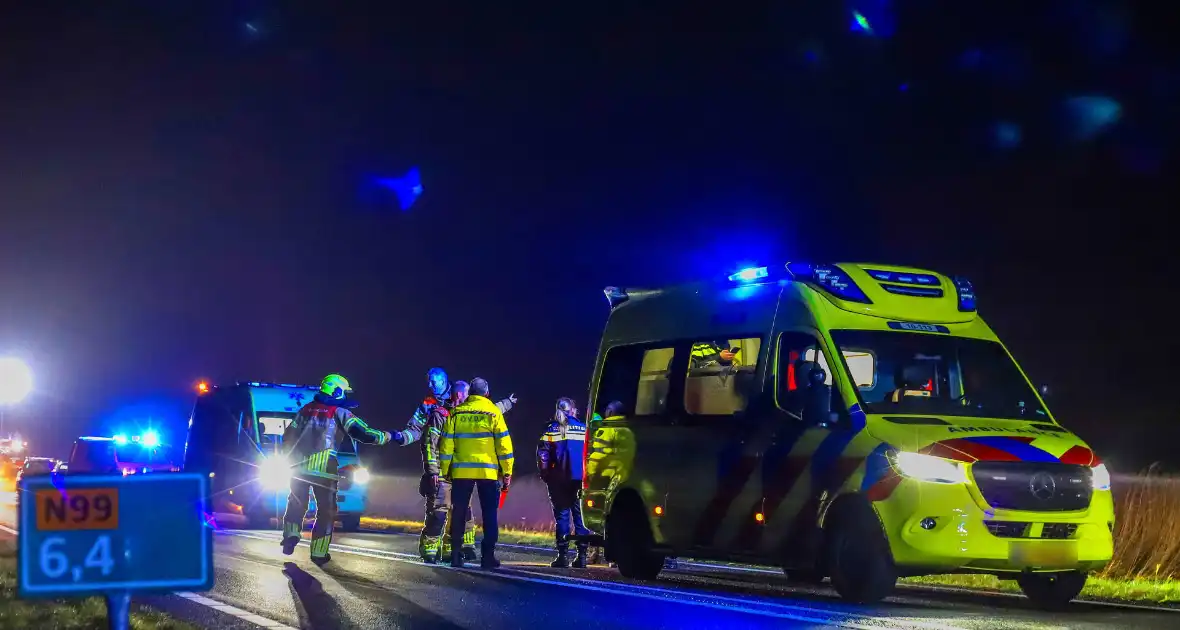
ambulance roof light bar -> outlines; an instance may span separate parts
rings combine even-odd
[[[968,280],[960,276],[956,276],[951,279],[955,286],[958,299],[958,308],[960,312],[973,312],[977,310],[976,301],[976,297],[972,283]]]
[[[768,268],[764,266],[762,267],[751,267],[742,269],[735,273],[728,276],[728,279],[732,282],[751,282],[762,279],[768,278],[769,274]]]
[[[794,262],[786,264],[786,268],[790,276],[795,280],[816,285],[838,299],[848,301],[869,304],[873,303],[859,286],[848,275],[845,271],[835,264],[819,264]]]

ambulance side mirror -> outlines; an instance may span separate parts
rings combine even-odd
[[[806,391],[802,416],[805,423],[809,425],[820,426],[827,426],[831,420],[831,389],[825,383],[828,374],[822,369],[817,366],[812,368],[808,376],[808,386]]]

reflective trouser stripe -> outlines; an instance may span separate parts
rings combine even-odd
[[[310,556],[321,557],[327,555],[331,538],[331,535],[321,537],[312,539]]]

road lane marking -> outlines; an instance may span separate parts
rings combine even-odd
[[[282,623],[222,602],[218,600],[190,592],[176,592],[175,595],[189,601],[238,618],[264,628],[275,630],[299,630]]]
[[[395,561],[422,567],[459,571],[482,575],[639,598],[669,603],[674,603],[732,612],[739,612],[800,622],[829,625],[866,630],[880,630],[882,624],[895,627],[920,627],[955,630],[956,626],[918,622],[912,619],[896,620],[890,618],[797,606],[674,589],[614,583],[605,583],[560,576],[552,576],[505,566],[494,572],[473,568],[455,569],[447,565],[426,565],[419,560],[416,554],[360,548],[342,544],[334,544],[333,549],[342,553]],[[253,532],[232,531],[224,530],[224,534],[270,542],[279,540],[278,536],[259,535]],[[306,541],[301,541],[300,546],[307,545]]]
[[[994,595],[1008,598],[1021,599],[1026,598],[1022,594],[991,589],[948,586],[931,584],[915,584],[898,582],[897,589],[915,592],[928,591],[961,594],[990,596]],[[731,572],[758,573],[776,575],[782,574],[781,570],[742,565],[713,562],[678,560],[678,566],[693,566]],[[1079,604],[1159,612],[1180,613],[1180,607],[1158,606],[1128,602],[1118,602],[1093,599],[1080,598],[1073,601]],[[497,548],[503,547],[542,552],[553,552],[551,548],[509,543],[497,543]],[[380,530],[367,530],[361,533],[377,534],[384,536],[398,536],[414,537],[418,535]],[[414,554],[404,554],[410,557],[418,557]],[[710,576],[709,579],[722,579]],[[385,553],[399,553],[387,551]]]

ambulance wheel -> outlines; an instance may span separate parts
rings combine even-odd
[[[347,532],[355,532],[360,529],[361,515],[349,515],[341,517],[341,530]]]
[[[618,506],[609,513],[607,525],[607,535],[608,555],[616,564],[622,577],[644,580],[655,580],[663,568],[665,557],[653,552],[654,538],[644,512],[639,508],[624,504]]]
[[[868,502],[858,497],[851,497],[836,504],[827,516],[826,541],[827,565],[833,587],[844,599],[857,603],[874,603],[888,596],[894,589],[898,578],[891,552],[878,518]]]
[[[1039,573],[1022,574],[1015,579],[1023,592],[1033,604],[1040,608],[1053,610],[1063,608],[1080,594],[1087,581],[1087,573],[1072,570],[1069,572]]]

